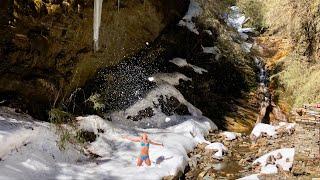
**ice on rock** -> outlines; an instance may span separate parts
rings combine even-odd
[[[251,49],[253,45],[252,43],[243,42],[241,45],[242,50],[247,53],[250,53],[251,51]]]
[[[175,58],[171,60],[170,61],[170,62],[180,67],[182,67],[189,66],[189,65],[186,60],[187,59],[179,58]]]
[[[194,71],[195,72],[199,74],[203,74],[204,72],[207,73],[208,71],[204,69],[194,65],[190,64],[186,61],[186,59],[179,58],[175,58],[171,60],[170,61],[170,62],[180,67],[191,67]]]
[[[212,36],[213,34],[211,30],[207,30],[203,31],[205,32],[209,35]]]
[[[216,143],[211,143],[204,148],[207,150],[213,150],[217,151],[211,156],[216,159],[221,159],[223,158],[223,154],[229,150],[221,143],[215,142]]]
[[[187,81],[193,81],[191,80],[193,79],[189,78],[183,74],[179,73],[175,72],[177,73],[158,73],[154,75],[153,76],[153,81],[157,83],[158,84],[162,84],[164,82],[174,86],[179,85],[180,81],[180,80]]]
[[[231,8],[230,6],[231,11],[229,15],[228,16],[227,21],[228,25],[233,27],[238,30],[242,28],[242,26],[245,22],[246,20],[245,16],[241,13],[240,8],[236,6],[232,6]]]
[[[230,12],[225,19],[226,23],[227,21],[228,26],[232,27],[237,30],[239,34],[242,39],[246,40],[250,37],[245,33],[253,33],[255,29],[253,28],[244,28],[242,27],[244,23],[246,23],[248,19],[245,16],[240,10],[240,8],[236,6],[232,6],[231,8],[230,6]]]
[[[216,47],[202,47],[204,53],[211,54],[217,54],[219,51],[220,50]]]
[[[242,33],[253,33],[255,29],[253,28],[242,28],[237,30],[239,31],[237,32]]]
[[[194,22],[193,23],[193,18],[200,16],[203,10],[202,9],[199,4],[200,3],[195,2],[194,0],[190,0],[189,8],[187,12],[184,17],[180,20],[178,24],[179,26],[183,26],[187,27],[190,31],[198,35],[199,33]]]
[[[237,138],[237,134],[233,132],[226,132],[228,131],[221,133],[225,138],[227,140],[231,141],[236,139]]]

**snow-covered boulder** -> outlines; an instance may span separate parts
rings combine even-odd
[[[225,131],[226,132],[222,132],[221,134],[225,139],[226,140],[231,141],[236,139],[238,135],[237,133]]]
[[[212,143],[206,146],[205,149],[210,151],[211,150],[215,151],[213,152],[215,153],[211,156],[215,159],[219,159],[219,160],[223,158],[223,156],[228,150],[222,143],[214,142],[216,143]]]
[[[251,137],[254,138],[259,138],[262,134],[266,134],[271,137],[275,137],[276,135],[276,127],[271,125],[262,123],[258,123],[254,128],[251,133]]]
[[[280,122],[279,125],[274,126],[272,125],[261,123],[256,124],[256,125],[252,131],[250,137],[254,140],[262,136],[266,136],[274,138],[277,138],[278,135],[281,134],[285,133],[292,134],[295,128],[295,123],[292,123]]]
[[[282,168],[282,170],[286,171],[290,171],[290,170],[292,167],[295,153],[295,149],[293,148],[282,148],[284,149],[279,149],[268,153],[255,160],[253,163],[253,165],[258,164],[261,166],[261,171],[264,172],[275,172],[274,167],[268,166],[269,165],[274,165],[277,167]],[[274,159],[273,161],[269,162],[270,157],[273,157]]]

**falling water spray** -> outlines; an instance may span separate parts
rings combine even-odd
[[[101,21],[101,16],[102,6],[103,0],[94,0],[94,10],[93,31],[93,42],[94,50],[95,52],[99,50],[99,32]]]

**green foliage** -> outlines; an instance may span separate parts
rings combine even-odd
[[[51,123],[58,124],[67,123],[71,123],[74,119],[73,115],[72,115],[69,113],[61,110],[57,108],[54,108],[50,110],[48,114],[49,114],[49,120]]]
[[[97,111],[102,110],[106,107],[105,106],[101,101],[102,101],[101,99],[101,95],[99,94],[94,94],[90,96],[88,100],[92,102],[94,104],[93,108],[95,108],[93,109]]]
[[[57,143],[60,150],[65,150],[66,146],[66,144],[70,142],[72,137],[72,134],[69,133],[71,132],[64,129],[61,129],[59,132],[59,139]]]
[[[59,134],[59,139],[57,142],[58,146],[60,150],[65,150],[68,143],[75,144],[82,146],[87,142],[92,142],[95,140],[96,136],[93,132],[90,132],[82,130],[77,130],[77,128],[75,124],[75,120],[74,116],[69,113],[66,112],[56,108],[54,108],[50,110],[49,115],[49,121],[55,125],[58,136]]]
[[[77,142],[83,144],[87,142],[91,142],[95,141],[96,137],[97,136],[93,133],[95,132],[91,132],[83,130],[78,130],[75,136],[75,137],[77,141]]]
[[[59,139],[57,143],[60,150],[65,150],[68,143],[83,146],[88,142],[94,142],[97,136],[92,132],[87,131],[80,129],[82,130],[78,130],[74,127],[69,127],[60,125],[56,125],[56,129],[58,134],[59,134]]]

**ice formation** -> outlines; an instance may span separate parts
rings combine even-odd
[[[94,8],[93,25],[93,37],[94,49],[96,52],[99,48],[99,35],[101,20],[102,8],[103,0],[94,0]]]

